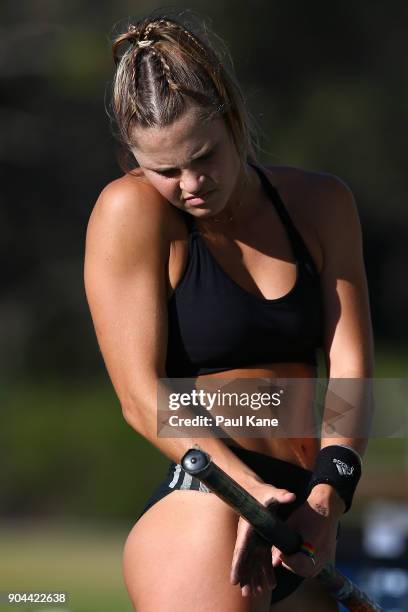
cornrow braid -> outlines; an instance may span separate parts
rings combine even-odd
[[[161,64],[163,69],[163,75],[170,89],[176,90],[180,89],[176,82],[172,79],[170,68],[163,55],[159,50],[151,47],[149,49],[152,56],[157,57]],[[144,30],[143,34],[139,39],[139,41],[148,41],[152,31],[159,25],[165,25],[169,26],[171,23],[161,18],[157,23],[152,23]],[[132,77],[134,81],[136,81],[135,68],[134,66]]]
[[[206,52],[203,46],[198,41],[196,37],[194,36],[180,24],[176,22],[164,19],[160,19],[156,22],[152,22],[146,29],[143,35],[143,40],[148,40],[152,31],[161,26],[165,26],[170,29],[175,29],[182,32],[199,50],[205,54]],[[163,55],[158,49],[151,49],[152,55],[157,57],[161,63],[163,68],[163,73],[169,88],[175,91],[181,91],[182,87],[176,83],[172,76],[170,67]]]
[[[155,23],[151,23],[153,24],[148,25],[143,34],[142,40],[148,40],[149,38],[150,33],[154,28],[156,24]]]
[[[167,27],[176,29],[180,31],[204,54],[209,52],[201,45],[196,36],[193,36],[188,30],[184,28],[181,24],[174,21],[170,21],[165,19],[160,19],[158,23],[167,26]]]
[[[160,51],[156,49],[151,49],[152,55],[156,56],[161,63],[163,70],[163,74],[169,88],[173,90],[178,91],[182,88],[174,81],[172,77],[170,68],[168,64]]]
[[[129,35],[133,35],[139,37],[140,33],[139,29],[133,24],[129,24],[128,29],[128,33]]]
[[[131,40],[136,43],[135,52],[139,51],[140,47],[138,45],[139,42],[147,41],[153,31],[163,25],[171,29],[175,29],[183,33],[186,38],[202,53],[206,54],[207,52],[195,36],[194,36],[180,24],[176,22],[163,19],[157,21],[151,22],[143,31],[134,24],[130,24],[128,28],[128,32],[120,42],[127,40]],[[162,53],[152,48],[150,48],[152,55],[157,57],[161,63],[163,68],[163,74],[170,89],[177,91],[183,90],[175,81],[172,77],[170,67],[166,61]],[[132,71],[132,82],[136,84],[136,53],[134,56],[134,65]],[[135,95],[137,95],[136,88],[135,89]]]
[[[243,165],[249,160],[256,161],[255,148],[257,144],[256,134],[252,127],[243,96],[232,70],[232,66],[227,68],[222,59],[223,52],[228,59],[229,53],[216,48],[210,40],[210,34],[220,47],[221,40],[212,34],[206,24],[196,22],[194,31],[185,21],[186,10],[178,18],[154,14],[129,25],[126,31],[115,38],[112,49],[116,67],[112,95],[113,118],[118,128],[118,137],[129,153],[135,141],[135,127],[165,127],[177,120],[192,106],[198,109],[202,120],[210,121],[217,117],[222,117],[233,139]],[[121,44],[130,42],[130,47],[121,53]]]

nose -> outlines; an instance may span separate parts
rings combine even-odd
[[[180,189],[185,192],[185,196],[192,195],[203,192],[203,186],[205,182],[205,176],[200,172],[189,169],[184,169],[186,170],[182,170],[180,180]]]

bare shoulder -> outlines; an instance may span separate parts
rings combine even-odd
[[[339,231],[339,222],[342,228],[347,229],[347,223],[358,225],[358,212],[353,194],[346,182],[336,175],[329,173],[311,171],[295,167],[283,166],[268,166],[267,169],[288,208],[290,214],[301,223],[313,231],[324,241],[334,231]]]
[[[143,177],[126,175],[107,184],[101,192],[95,204],[90,217],[87,230],[87,244],[92,239],[100,241],[111,240],[115,234],[116,242],[124,248],[139,239],[154,240],[153,249],[159,240],[163,246],[169,246],[180,223],[178,211],[151,185]]]
[[[165,198],[141,176],[124,175],[106,185],[102,190],[95,204],[90,219],[90,223],[96,218],[104,218],[110,221],[117,220],[128,225],[135,223],[138,227],[146,226],[150,223],[165,222],[170,220],[174,216],[173,208]]]

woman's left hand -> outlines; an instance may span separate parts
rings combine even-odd
[[[286,555],[274,546],[272,549],[272,563],[274,568],[281,564],[287,569],[301,576],[312,577],[318,574],[327,563],[333,562],[335,555],[336,541],[339,519],[344,511],[344,503],[330,485],[317,485],[311,492],[304,504],[294,511],[285,522],[302,537],[303,542],[311,544],[314,548],[314,561],[304,553],[296,553],[292,555]]]

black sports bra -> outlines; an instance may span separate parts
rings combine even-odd
[[[322,344],[322,323],[323,313],[321,299],[320,279],[313,260],[301,236],[294,225],[278,193],[259,166],[253,166],[259,175],[263,188],[273,203],[288,234],[297,264],[297,278],[294,286],[287,294],[276,299],[265,299],[248,292],[227,275],[206,246],[199,233],[192,215],[184,213],[189,232],[188,247],[188,261],[182,278],[168,301],[168,344],[166,362],[167,377],[193,377],[197,375],[277,362],[301,362],[317,366],[316,351]]]

